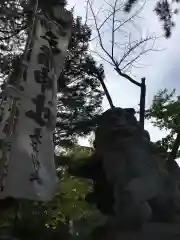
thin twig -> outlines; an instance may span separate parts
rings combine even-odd
[[[86,3],[86,8],[85,21],[84,25],[86,26],[88,21],[88,0]]]
[[[154,51],[152,49],[148,49],[144,51],[143,51],[140,53],[130,61],[124,66],[120,69],[123,70],[124,70],[129,66],[130,66],[140,58],[141,56],[146,54],[147,52],[152,51]]]
[[[112,26],[112,45],[111,49],[112,47],[111,52],[112,58],[114,58],[114,49],[115,35],[115,19],[116,13],[115,13],[117,2],[119,0],[115,0],[115,2],[113,7],[113,11]]]
[[[128,48],[125,52],[120,61],[116,61],[114,54],[116,42],[115,41],[115,31],[116,31],[129,21],[130,21],[141,12],[144,6],[144,5],[129,18],[125,21],[121,22],[121,24],[115,28],[115,23],[119,21],[117,20],[116,19],[116,15],[118,11],[117,6],[118,0],[115,0],[114,5],[110,4],[107,2],[108,6],[112,9],[109,14],[104,20],[102,24],[98,27],[98,21],[95,13],[92,6],[92,1],[88,0],[88,4],[90,8],[93,18],[94,23],[98,38],[100,47],[108,58],[106,58],[101,55],[96,53],[98,55],[105,61],[112,65],[115,69],[119,75],[125,78],[137,86],[141,87],[141,83],[140,83],[127,74],[123,72],[123,68],[121,68],[121,64],[126,61],[127,57],[139,47],[149,41],[153,39],[153,37],[148,37],[144,39],[140,39],[140,41],[136,41],[134,44],[129,40]],[[111,27],[112,25],[112,32],[111,51],[110,53],[103,42],[103,39],[102,34],[100,30],[104,25],[112,16],[112,22]],[[144,49],[139,55],[135,57],[129,62],[128,61],[125,65],[128,69],[131,65],[132,67],[133,62],[137,61],[142,55],[151,50],[151,49],[146,50]]]
[[[131,47],[132,43],[129,42],[130,47],[129,48],[124,54],[120,61],[118,63],[119,67],[123,61],[136,49],[141,45],[144,43],[148,43],[146,42],[149,41],[153,39],[152,37],[147,37],[143,39],[140,39],[142,40],[135,42],[137,43],[132,46]]]
[[[95,54],[100,58],[109,64],[114,67],[114,63],[113,63],[109,60],[108,60],[100,54],[98,52],[91,50],[92,53]]]
[[[111,56],[105,48],[103,44],[103,43],[100,31],[98,27],[97,21],[94,11],[92,7],[92,5],[90,1],[88,1],[88,3],[90,7],[93,17],[93,18],[95,25],[99,40],[100,44],[100,45],[103,50],[107,55],[111,60]]]
[[[120,25],[116,27],[115,31],[117,31],[118,30],[128,22],[132,21],[133,18],[137,17],[138,14],[143,10],[145,3],[144,3],[140,9],[139,9],[131,16],[126,20],[120,24]],[[117,19],[116,21],[118,21]]]
[[[93,15],[95,24],[98,34],[98,35],[102,49],[106,52],[107,56],[108,54],[110,58],[111,57],[109,53],[108,53],[104,47],[101,36],[100,32],[98,28],[98,25],[96,19],[95,14],[94,12],[91,4],[89,0],[88,2],[90,6],[91,10],[91,11]],[[103,79],[101,78],[99,78],[100,81],[103,88],[108,101],[112,109],[114,106],[112,100],[112,99],[105,84]]]

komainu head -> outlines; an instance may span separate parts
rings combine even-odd
[[[140,140],[150,141],[150,137],[148,132],[142,129],[141,128],[135,116],[136,111],[132,108],[114,108],[108,110],[101,115],[98,120],[97,126],[98,124],[98,126],[95,132],[95,140],[94,145],[97,150],[102,147],[105,148],[109,147],[108,148],[112,147],[117,148],[116,144],[120,145],[121,141],[123,141],[129,139],[134,140],[138,138]],[[113,146],[112,145],[113,142]]]

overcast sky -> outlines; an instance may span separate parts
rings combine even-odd
[[[179,78],[180,76],[180,70],[179,66],[180,62],[180,49],[178,46],[178,42],[180,38],[180,27],[178,26],[174,28],[173,33],[171,38],[167,40],[163,38],[159,39],[156,43],[156,49],[160,49],[163,51],[154,52],[150,52],[143,57],[143,63],[147,64],[142,68],[136,68],[132,70],[132,74],[135,79],[139,81],[142,77],[146,77],[147,85],[146,108],[150,105],[153,97],[157,92],[158,90],[166,88],[170,90],[176,87],[178,95],[180,92]],[[130,83],[125,79],[119,77],[110,65],[104,62],[105,71],[106,75],[106,84],[109,90],[114,102],[115,106],[124,107],[132,107],[137,109],[139,102],[139,88]],[[155,0],[147,0],[143,11],[141,14],[141,19],[137,20],[137,24],[143,34],[143,35],[157,33],[155,34],[161,37],[163,33],[160,22],[158,20],[154,12],[152,11],[155,4]],[[85,17],[85,9],[86,5],[84,0],[68,0],[69,6],[75,6],[75,14],[79,16]],[[146,122],[145,127],[150,133],[152,141],[155,141],[159,139],[166,133],[153,127],[149,122]],[[104,109],[107,109],[109,107],[105,98],[103,104]],[[95,2],[99,4],[97,7],[101,5],[104,0],[95,0]],[[136,31],[132,29],[132,35],[136,34]],[[107,34],[104,38],[108,39],[108,31]],[[90,47],[94,48],[93,41]],[[177,17],[176,21],[179,21],[179,17]]]

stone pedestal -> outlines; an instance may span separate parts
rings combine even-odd
[[[114,233],[113,239],[112,237],[111,240],[180,240],[180,224],[175,224],[157,223],[147,223],[149,224],[145,224],[140,231],[128,232],[120,232]],[[107,240],[110,240],[110,238],[107,238]]]

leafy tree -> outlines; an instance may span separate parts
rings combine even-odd
[[[156,0],[155,9],[154,7],[155,12],[159,19],[162,23],[166,38],[168,38],[171,36],[172,28],[173,28],[175,24],[173,19],[174,15],[178,14],[179,10],[175,4],[180,2],[179,0],[174,0],[170,2],[171,1],[165,0],[158,0],[157,2]],[[127,0],[124,10],[126,11],[124,12],[130,12],[132,8],[138,1],[139,0]]]
[[[84,197],[92,191],[92,186],[91,182],[86,180],[69,175],[66,167],[73,163],[78,166],[80,159],[85,160],[91,153],[93,149],[77,146],[72,149],[68,149],[63,155],[57,156],[57,172],[60,178],[60,181],[54,198],[51,202],[43,203],[28,201],[19,201],[19,205],[18,208],[11,208],[7,210],[5,214],[0,216],[0,234],[12,235],[22,239],[69,239],[70,233],[75,235],[78,233],[77,237],[87,236],[91,231],[93,229],[105,220],[98,210],[93,206],[89,205]],[[61,161],[63,157],[70,160],[63,164]],[[73,222],[73,229],[71,229],[70,223]]]
[[[57,133],[58,139],[56,139],[60,144],[64,140],[63,135],[65,135],[65,140],[70,139],[76,139],[77,134],[83,136],[89,133],[91,130],[88,125],[83,125],[81,123],[91,119],[99,114],[101,110],[101,105],[102,101],[103,93],[100,89],[101,82],[101,76],[103,76],[104,71],[101,65],[96,67],[96,63],[93,58],[88,52],[88,43],[91,36],[91,32],[88,26],[82,24],[81,19],[77,18],[74,22],[71,42],[69,48],[70,53],[69,53],[64,70],[60,77],[59,86],[58,104]]]
[[[103,95],[101,88],[100,90],[101,81],[104,77],[104,71],[102,65],[98,66],[93,58],[88,51],[91,34],[90,28],[86,25],[82,24],[81,18],[78,17],[73,21],[71,42],[70,41],[68,54],[64,69],[58,81],[58,110],[57,125],[55,137],[55,141],[57,145],[66,145],[75,142],[78,135],[86,135],[92,130],[88,126],[80,123],[93,117],[99,114],[101,110],[101,106]],[[5,0],[0,2],[0,8],[4,10],[0,12],[0,61],[1,79],[6,82],[8,75],[10,75],[11,83],[15,83],[17,79],[20,62],[20,58],[23,52],[27,37],[27,33],[32,20],[32,10],[35,3],[35,0],[27,1],[14,0],[6,1]],[[64,1],[53,0],[53,1],[41,1],[39,3],[39,11],[55,3]]]
[[[85,170],[89,171],[88,169],[91,164],[91,157],[94,151],[92,147],[75,146],[75,147],[70,149],[64,154],[57,157],[57,164],[61,169],[61,176],[65,176],[65,178],[61,178],[64,184],[61,183],[61,191],[63,191],[62,185],[67,193],[64,196],[62,193],[60,194],[64,199],[64,204],[62,205],[62,209],[61,213],[64,212],[65,216],[69,215],[69,219],[74,219],[74,231],[76,238],[74,239],[83,239],[90,235],[92,231],[98,227],[106,222],[106,217],[102,215],[100,211],[96,208],[96,202],[90,202],[87,198],[87,196],[91,196],[94,186],[92,186],[92,179],[87,179],[85,171],[84,173],[77,174],[76,170],[81,170],[85,165]],[[97,173],[98,173],[98,169],[94,169]],[[63,202],[61,200],[61,205]],[[78,235],[75,234],[78,233]]]
[[[155,126],[161,129],[167,130],[167,136],[158,141],[157,140],[157,145],[163,147],[166,151],[171,152],[172,150],[176,152],[173,153],[175,157],[179,157],[180,152],[177,153],[178,148],[180,143],[179,138],[179,134],[180,118],[179,114],[180,110],[180,98],[179,96],[175,97],[175,90],[169,93],[167,89],[166,89],[159,91],[154,97],[151,107],[146,112],[146,116],[153,124]],[[176,143],[177,145],[175,147],[175,137],[176,139]],[[176,147],[175,151],[173,148]]]

